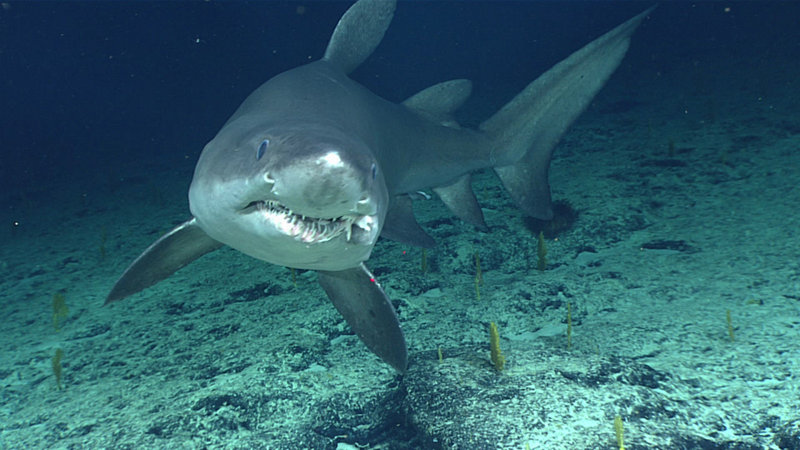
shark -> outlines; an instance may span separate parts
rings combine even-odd
[[[546,220],[553,216],[547,170],[557,142],[615,71],[628,50],[632,34],[653,8],[646,10],[584,46],[531,82],[502,108],[475,128],[460,127],[453,114],[470,96],[472,83],[465,79],[448,80],[430,87],[397,104],[383,99],[347,76],[376,50],[395,13],[396,0],[358,0],[343,15],[336,26],[322,58],[274,76],[250,94],[200,153],[188,193],[191,218],[159,238],[129,265],[107,295],[106,304],[124,299],[158,283],[203,255],[226,246],[271,264],[316,271],[319,285],[366,347],[401,374],[408,368],[408,351],[398,317],[387,294],[365,264],[380,236],[427,249],[436,243],[415,220],[412,201],[416,192],[431,189],[454,215],[482,231],[489,230],[470,184],[471,173],[491,167],[523,214]]]

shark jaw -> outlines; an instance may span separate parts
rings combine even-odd
[[[344,270],[360,264],[368,259],[381,231],[385,210],[373,208],[374,214],[360,214],[353,208],[342,208],[340,212],[322,213],[323,217],[317,217],[321,212],[284,203],[265,193],[263,200],[251,200],[236,207],[222,199],[212,202],[193,202],[192,207],[198,222],[211,238],[250,256],[273,264],[300,269],[335,271]]]
[[[289,208],[275,200],[263,200],[249,203],[242,213],[256,213],[267,223],[272,226],[280,233],[297,241],[309,244],[317,244],[327,242],[342,236],[346,242],[357,245],[373,245],[378,235],[377,216],[368,215],[349,214],[330,218],[318,218],[295,213]]]

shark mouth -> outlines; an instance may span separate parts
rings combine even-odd
[[[326,242],[343,235],[346,241],[356,244],[371,244],[372,230],[375,224],[372,216],[352,214],[331,218],[317,218],[298,214],[275,200],[251,202],[243,211],[250,211],[254,209],[273,226],[282,233],[304,243],[319,243]]]

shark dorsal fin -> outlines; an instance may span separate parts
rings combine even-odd
[[[371,54],[381,41],[392,19],[395,9],[396,0],[360,0],[349,8],[339,21],[330,39],[323,59],[338,67],[345,73],[350,73],[362,63]]]
[[[415,94],[404,101],[403,105],[437,122],[451,126],[456,125],[451,115],[455,111],[462,106],[471,94],[472,88],[472,82],[466,79],[457,79],[439,83],[429,87]]]

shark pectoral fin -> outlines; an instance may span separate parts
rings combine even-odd
[[[360,0],[350,7],[339,21],[332,35],[323,58],[338,67],[345,73],[350,73],[362,63],[374,50],[379,44],[393,17],[396,4],[395,0]]]
[[[431,248],[435,247],[436,243],[419,225],[416,220],[413,213],[412,201],[408,195],[400,195],[393,198],[387,213],[381,233],[381,237],[411,245],[424,248]]]
[[[405,372],[407,365],[407,352],[405,340],[395,311],[388,297],[363,263],[357,267],[341,271],[318,271],[319,282],[336,308],[367,347],[384,361],[401,373]]]
[[[438,187],[433,189],[450,211],[467,223],[471,224],[482,231],[488,231],[488,227],[485,223],[482,211],[472,190],[470,182],[471,178],[470,174],[465,174],[448,186]]]
[[[181,268],[203,255],[219,248],[222,244],[208,236],[197,224],[194,218],[176,227],[151,245],[129,266],[117,281],[106,299],[105,304],[122,299],[153,285],[166,278]]]

